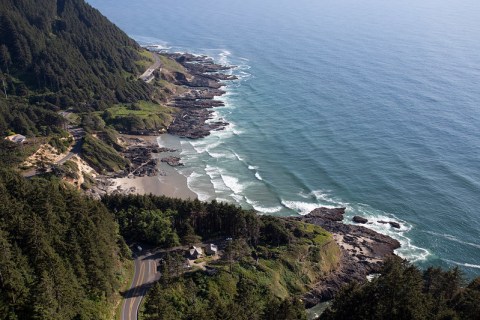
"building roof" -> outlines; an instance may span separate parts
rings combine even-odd
[[[208,249],[206,250],[217,251],[218,251],[218,249],[217,245],[213,244],[208,244],[206,248]]]
[[[199,255],[203,254],[203,250],[200,247],[192,246],[189,251],[190,255],[199,254]]]
[[[6,139],[13,142],[17,143],[21,143],[25,141],[26,137],[22,135],[18,134],[15,134],[13,135],[8,136],[4,139]]]

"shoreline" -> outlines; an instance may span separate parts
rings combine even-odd
[[[106,193],[137,194],[150,194],[185,199],[198,199],[198,195],[189,187],[188,180],[176,167],[182,166],[181,160],[182,144],[173,141],[179,138],[202,139],[214,131],[223,129],[229,124],[223,121],[208,122],[212,117],[213,109],[224,105],[222,101],[213,99],[217,96],[221,96],[227,92],[220,89],[224,84],[223,80],[234,80],[234,78],[218,73],[233,68],[215,64],[211,58],[204,56],[196,57],[187,53],[168,55],[180,63],[193,75],[192,80],[177,76],[174,81],[188,89],[187,93],[172,96],[168,104],[180,110],[165,134],[156,135],[124,135],[125,141],[130,142],[125,154],[133,160],[142,159],[134,170],[125,175],[107,179]],[[315,210],[304,216],[290,217],[322,226],[334,234],[334,241],[341,247],[342,255],[341,268],[328,279],[325,286],[316,286],[306,298],[310,306],[324,300],[328,300],[340,287],[341,283],[364,280],[368,274],[375,273],[385,258],[391,255],[395,255],[394,250],[400,247],[400,242],[388,236],[380,234],[364,226],[336,223],[344,218],[345,208],[332,209],[320,208],[318,214],[314,214]],[[330,221],[332,211],[342,217],[335,221]],[[149,171],[139,170],[144,163],[150,163]],[[136,151],[129,153],[129,149],[140,149],[140,152]],[[358,270],[352,273],[352,269]]]
[[[332,234],[334,240],[340,248],[341,257],[338,269],[323,277],[321,281],[314,285],[311,290],[302,297],[307,307],[312,307],[322,302],[331,300],[341,289],[344,285],[353,282],[357,282],[361,283],[368,280],[368,276],[377,274],[381,269],[382,263],[387,259],[396,255],[394,250],[400,248],[400,243],[391,237],[377,232],[363,225],[346,223],[344,215],[345,213],[345,208],[333,208],[319,207],[305,216],[288,218],[298,221],[309,223],[320,226]]]
[[[144,195],[149,194],[185,199],[197,199],[198,195],[188,187],[187,178],[169,164],[160,160],[170,157],[179,157],[180,150],[167,150],[156,153],[150,153],[150,158],[156,162],[156,171],[155,175],[145,175],[141,176],[129,174],[123,177],[104,177],[107,182],[107,186],[105,192],[109,194],[117,193],[128,194],[139,194]],[[161,149],[165,147],[159,145],[158,140],[161,136],[155,136],[151,135],[147,136],[126,135],[122,138],[137,141],[129,147],[137,147],[146,145]]]
[[[152,72],[153,78],[148,80],[161,79],[184,88],[182,92],[170,94],[166,99],[166,105],[178,109],[177,113],[168,127],[162,130],[163,132],[148,130],[141,132],[124,132],[121,139],[127,147],[121,154],[132,162],[132,166],[114,176],[101,176],[97,178],[98,186],[95,193],[149,194],[186,199],[198,199],[198,195],[188,187],[188,179],[173,167],[182,166],[180,155],[180,146],[170,149],[159,145],[158,139],[165,134],[181,138],[199,139],[208,136],[213,131],[223,130],[229,123],[222,121],[212,121],[215,107],[225,106],[223,102],[214,98],[227,93],[222,89],[226,81],[237,80],[236,76],[224,73],[236,67],[216,63],[211,57],[186,53],[169,53],[162,50],[152,50],[156,57],[160,55],[178,63],[183,69],[176,72],[162,70],[160,60],[160,72]]]

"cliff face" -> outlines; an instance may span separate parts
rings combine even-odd
[[[98,109],[105,103],[120,101],[134,101],[149,98],[148,86],[142,81],[137,81],[136,76],[140,71],[135,62],[141,59],[138,53],[139,46],[123,32],[97,11],[82,0],[3,0],[0,4],[0,66],[7,83],[7,90],[10,95],[29,96],[30,102],[51,104],[63,107],[75,105],[81,109]]]

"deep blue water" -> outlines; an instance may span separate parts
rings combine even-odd
[[[281,215],[306,212],[320,205],[347,207],[348,218],[359,213],[374,222],[370,227],[399,239],[403,245],[398,254],[422,265],[460,266],[469,277],[480,275],[480,4],[477,0],[395,0],[391,1],[375,0],[262,0],[181,0],[88,0],[135,39],[144,44],[160,44],[174,50],[208,54],[222,62],[240,66],[233,72],[242,78],[229,85],[225,108],[217,108],[217,116],[233,123],[227,130],[194,142],[180,141],[187,166],[181,172],[189,177],[189,186],[203,199],[224,199],[267,213]],[[376,222],[379,218],[401,220],[402,228],[399,232]]]

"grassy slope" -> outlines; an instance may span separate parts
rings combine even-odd
[[[142,49],[138,51],[138,52],[141,59],[135,62],[135,63],[139,70],[144,71],[154,62],[153,56],[151,52],[145,49]]]
[[[335,269],[338,264],[340,255],[340,251],[331,234],[318,226],[301,222],[296,222],[305,233],[303,237],[297,239],[290,244],[285,246],[275,247],[261,247],[259,251],[265,258],[260,258],[256,269],[252,269],[241,263],[238,266],[237,272],[257,282],[269,287],[275,295],[280,298],[285,298],[292,294],[301,294],[307,291],[309,285],[317,282],[320,277]]]
[[[176,313],[170,316],[182,319],[196,310],[206,308],[210,306],[222,306],[228,310],[237,303],[240,281],[246,281],[253,284],[252,290],[259,304],[258,315],[265,311],[272,298],[280,300],[302,295],[324,275],[335,269],[338,265],[340,256],[340,249],[333,239],[332,235],[320,227],[302,222],[291,222],[305,233],[292,240],[290,244],[281,246],[259,246],[254,249],[260,257],[257,262],[249,255],[245,256],[237,261],[232,265],[223,258],[208,264],[218,270],[218,274],[211,276],[200,270],[190,272],[167,284],[159,284],[163,302],[162,306]],[[153,290],[148,297],[142,319],[154,319],[155,316],[149,308],[154,304],[158,303],[157,290]],[[219,308],[213,312],[218,316]],[[189,301],[195,301],[194,307]]]

